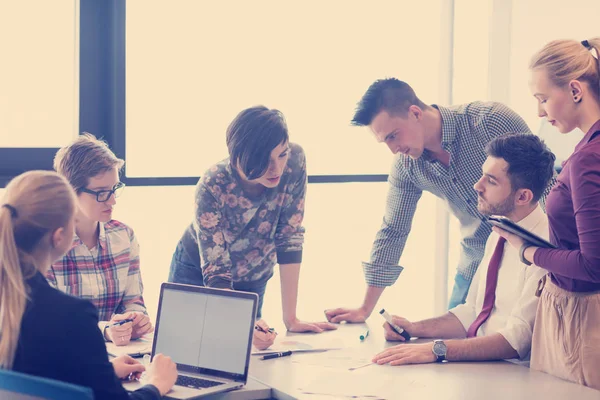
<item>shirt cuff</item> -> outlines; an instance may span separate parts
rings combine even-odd
[[[278,264],[292,264],[301,263],[302,261],[302,250],[298,250],[300,251],[278,251],[277,254],[277,260]]]
[[[404,268],[399,265],[386,265],[363,262],[362,264],[366,282],[368,286],[381,287],[385,287],[393,285],[397,280]]]
[[[99,321],[98,324],[98,328],[100,329],[102,336],[105,341],[107,341],[105,334],[105,330],[107,325],[108,325],[109,321]]]
[[[130,312],[139,312],[147,315],[147,312],[146,307],[139,304],[133,303],[131,303],[124,307],[123,315],[124,314]]]
[[[449,310],[449,312],[453,314],[461,323],[466,333],[469,328],[476,318],[475,311],[474,307],[468,304],[461,304]]]
[[[225,279],[218,277],[211,278],[207,280],[206,281],[206,276],[205,279],[205,285],[208,287],[222,289],[233,289],[233,282],[230,280]]]

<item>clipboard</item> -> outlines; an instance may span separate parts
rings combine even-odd
[[[496,215],[488,216],[488,221],[493,225],[505,230],[518,236],[524,240],[534,246],[544,248],[550,248],[554,249],[558,247],[544,239],[520,226],[508,218],[503,216]]]

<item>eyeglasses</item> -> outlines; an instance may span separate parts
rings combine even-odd
[[[91,194],[96,196],[96,201],[101,203],[108,201],[113,193],[115,198],[119,197],[123,190],[126,184],[119,182],[110,190],[105,190],[95,191],[85,188],[80,189],[79,191]]]

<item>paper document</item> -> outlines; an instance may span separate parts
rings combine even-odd
[[[300,386],[299,389],[306,399],[354,399],[375,400],[398,399],[399,392],[394,394],[394,381],[393,377],[381,377],[376,374],[362,375],[358,379],[355,372],[333,372],[325,374]]]
[[[323,353],[302,355],[301,357],[295,357],[292,362],[304,365],[308,365],[329,368],[352,371],[358,369],[365,368],[374,364],[371,361],[373,354],[368,355],[363,352],[359,352],[353,349],[345,349],[343,350],[334,350]]]
[[[132,340],[128,345],[122,346],[117,346],[112,342],[106,342],[106,346],[108,354],[115,357],[127,354],[127,355],[140,357],[146,354],[151,354],[152,350],[152,336],[145,336],[138,339]]]
[[[343,343],[337,340],[333,341],[311,341],[309,337],[298,340],[287,338],[282,338],[282,340],[277,340],[272,346],[265,350],[259,350],[253,349],[252,355],[263,355],[277,353],[286,351],[299,352],[321,352],[329,350],[335,350],[343,348]]]

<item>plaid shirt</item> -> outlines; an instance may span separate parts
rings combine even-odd
[[[99,238],[96,257],[75,234],[72,248],[61,260],[52,265],[48,272],[46,277],[52,286],[68,294],[88,300],[94,304],[98,311],[101,330],[113,315],[133,311],[147,313],[142,296],[143,288],[139,266],[139,246],[132,229],[120,222],[112,220],[107,223],[99,223]]]
[[[488,142],[503,134],[514,132],[526,133],[530,131],[523,119],[503,104],[491,102],[474,102],[468,104],[448,107],[435,106],[442,115],[442,148],[450,153],[451,159],[449,167],[445,167],[426,150],[420,158],[416,160],[401,154],[397,156],[388,179],[389,185],[385,213],[382,225],[376,236],[372,249],[370,261],[362,263],[367,283],[371,286],[382,287],[393,285],[404,268],[398,265],[408,236],[417,204],[423,190],[428,191],[445,201],[453,214],[458,218],[464,235],[461,241],[461,254],[457,272],[470,282],[484,254],[486,241],[491,231],[491,226],[486,219],[477,209],[477,192],[472,188],[482,175],[482,166],[486,158],[485,147]]]

